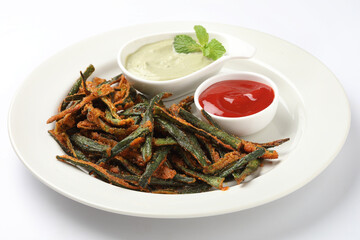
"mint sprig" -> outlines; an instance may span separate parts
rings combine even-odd
[[[218,40],[212,39],[209,43],[209,35],[204,27],[200,25],[195,25],[194,28],[198,42],[197,42],[188,35],[179,35],[175,36],[173,44],[174,48],[177,53],[184,53],[186,54],[196,52],[203,52],[203,55],[213,60],[216,60],[225,54],[226,50],[222,44]]]

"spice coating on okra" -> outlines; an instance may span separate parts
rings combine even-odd
[[[265,143],[258,143],[250,142],[235,136],[220,129],[206,112],[201,112],[208,121],[202,121],[191,113],[191,106],[194,100],[193,96],[189,96],[167,108],[162,101],[172,93],[160,93],[149,99],[133,87],[121,73],[109,80],[97,77],[91,78],[91,74],[96,70],[91,64],[79,77],[61,102],[58,113],[48,119],[47,123],[55,122],[54,129],[48,131],[61,148],[67,155],[56,157],[58,160],[77,167],[100,180],[116,186],[138,191],[162,194],[182,194],[197,193],[215,189],[226,190],[227,181],[240,183],[248,176],[252,174],[261,167],[262,159],[274,159],[278,157],[278,153],[274,150],[267,150],[285,143],[289,139],[285,138]]]

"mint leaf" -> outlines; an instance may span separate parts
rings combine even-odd
[[[194,28],[194,29],[196,33],[197,38],[200,44],[200,45],[204,46],[208,43],[209,39],[209,36],[206,30],[203,26],[199,25],[195,25]]]
[[[205,56],[214,60],[216,60],[222,56],[226,51],[226,50],[222,44],[217,40],[216,39],[212,39],[208,44],[204,46],[203,52],[204,56]]]
[[[204,56],[209,58],[213,60],[216,60],[225,54],[226,50],[220,42],[213,38],[209,43],[209,35],[204,27],[200,25],[195,25],[194,28],[199,43],[198,43],[188,35],[179,35],[175,36],[173,44],[174,48],[177,53],[185,53],[200,52],[202,51]]]
[[[201,46],[193,39],[190,36],[186,35],[178,35],[174,38],[174,42],[173,45],[176,52],[180,53],[184,53],[201,52]]]

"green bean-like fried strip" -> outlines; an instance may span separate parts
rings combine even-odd
[[[119,113],[119,115],[126,116],[140,116],[144,114],[146,110],[149,103],[139,103]]]
[[[243,171],[239,172],[236,171],[232,173],[233,176],[237,183],[238,184],[239,184],[245,180],[245,178],[255,172],[259,167],[261,163],[261,159],[257,158],[252,160],[248,163]]]
[[[197,127],[182,118],[176,116],[171,114],[168,112],[163,108],[159,106],[155,106],[155,113],[161,117],[166,119],[171,122],[176,124],[181,127],[181,128],[203,136],[210,139],[215,144],[223,147],[230,150],[236,150],[230,144],[226,143],[220,139],[211,132],[208,132],[203,129]],[[197,120],[198,121],[200,122],[200,120],[194,116]],[[211,127],[214,127],[209,124]]]
[[[120,100],[114,103],[114,105],[118,108],[127,108],[126,106],[130,104],[132,106],[136,99],[137,91],[133,88],[135,87],[130,86],[129,88],[126,96]]]
[[[120,81],[121,78],[123,74],[121,73],[111,78],[110,82],[110,86],[111,85],[119,81]]]
[[[105,97],[101,97],[102,102],[104,102],[109,110],[111,114],[113,117],[113,118],[121,120],[121,118],[117,113],[117,109],[108,96],[103,96]]]
[[[144,114],[144,116],[141,122],[142,123],[148,122],[152,124],[152,127],[154,124],[153,109],[154,105],[160,101],[163,97],[167,97],[171,94],[165,93],[164,92],[154,96],[150,101]],[[150,133],[146,135],[144,144],[143,144],[141,148],[142,156],[145,162],[151,161],[150,160],[152,156],[152,145],[153,131],[150,131]]]
[[[151,157],[153,153],[152,152],[152,143],[153,133],[151,132],[145,136],[145,140],[143,144],[140,149],[142,154],[143,160],[146,162],[150,161]]]
[[[206,174],[213,174],[224,169],[232,163],[237,161],[246,155],[247,154],[242,154],[236,151],[235,151],[227,153],[223,158],[222,157],[219,161],[212,164],[204,168],[203,172]]]
[[[184,183],[175,181],[171,179],[166,180],[154,177],[151,177],[149,184],[149,185],[153,185],[170,186],[184,186]],[[136,185],[138,185],[140,178],[140,176],[132,175],[118,174],[112,173],[108,173],[110,174],[124,180],[132,183]]]
[[[190,176],[200,180],[218,189],[222,190],[226,189],[222,185],[225,179],[224,177],[220,177],[207,175],[200,173],[194,171],[186,168],[182,166],[179,166],[182,171],[186,174]]]
[[[125,181],[125,180],[118,177],[107,170],[95,164],[96,163],[89,162],[75,158],[68,156],[56,156],[56,158],[60,161],[71,164],[77,166],[83,167],[90,171],[92,171],[109,181],[110,183],[115,185],[117,186],[124,187],[130,189],[139,190],[139,187],[137,186],[132,185]]]
[[[133,174],[138,175],[142,175],[143,171],[138,168],[134,165],[128,160],[118,155],[114,157],[114,161],[115,160],[119,161],[126,170]]]
[[[221,129],[221,128],[217,122],[213,120],[213,118],[203,109],[202,108],[201,112],[203,116],[210,124],[219,129]]]
[[[103,155],[107,155],[109,153],[110,147],[106,145],[100,144],[97,142],[91,139],[79,134],[73,134],[70,138],[71,140],[76,146],[85,151],[100,153]]]
[[[263,143],[253,143],[255,144],[265,148],[270,148],[278,146],[290,140],[290,138],[285,138],[283,139],[279,139],[271,142]]]
[[[156,118],[157,122],[177,141],[180,146],[190,152],[199,163],[203,167],[207,166],[209,161],[206,157],[199,145],[192,141],[192,139],[185,133],[180,129],[173,124],[163,119],[159,118]]]
[[[198,140],[194,134],[188,133],[187,132],[185,133],[189,140],[194,144],[194,148],[199,150],[197,151],[204,156],[202,157],[205,159],[206,163],[205,165],[201,165],[204,167],[206,164],[206,166],[210,164],[211,164],[211,162],[206,156],[200,145],[200,144]]]
[[[192,158],[191,154],[188,152],[187,152],[183,149],[179,147],[175,147],[176,152],[180,155],[182,159],[188,167],[192,170],[197,170],[201,171],[191,160],[190,158]]]
[[[83,73],[82,72],[81,70],[80,73],[80,74],[83,88],[86,95],[89,95],[91,93],[86,84],[86,79]]]
[[[145,188],[148,184],[151,177],[156,170],[166,159],[167,155],[170,150],[170,147],[166,146],[164,147],[160,147],[153,155],[150,161],[146,166],[146,168],[139,180],[139,186],[142,186],[140,187]]]
[[[111,150],[111,156],[106,159],[99,160],[102,161],[100,162],[106,161],[112,158],[116,155],[123,151],[130,146],[132,142],[139,138],[145,137],[145,135],[149,133],[152,127],[152,126],[147,123],[146,123],[142,125],[141,125],[134,131],[129,135],[123,139],[114,146]]]
[[[62,118],[69,113],[73,113],[79,110],[84,106],[90,102],[100,97],[105,96],[109,94],[114,91],[109,85],[104,85],[99,88],[98,88],[96,92],[94,92],[87,96],[83,98],[83,100],[79,103],[78,104],[66,109],[51,117],[47,120],[47,123],[50,123],[54,121],[58,120]]]
[[[242,140],[233,136],[222,130],[206,122],[202,121],[201,121],[195,116],[191,113],[181,108],[179,110],[179,115],[192,125],[205,131],[199,132],[199,134],[203,135],[203,132],[210,133],[205,135],[212,135],[214,136],[223,142],[229,145],[233,148],[237,150],[241,148],[242,144]]]
[[[219,161],[220,157],[218,152],[215,146],[208,140],[204,137],[197,134],[195,134],[195,135],[200,142],[201,142],[209,156],[212,163]]]
[[[104,114],[100,109],[96,108],[95,108],[90,104],[89,104],[84,108],[88,111],[87,114],[87,119],[91,122],[95,124],[102,130],[105,132],[116,135],[117,136],[121,136],[121,137],[127,134],[127,129],[123,128],[112,127],[105,123],[101,118]]]
[[[117,136],[123,136],[127,134],[127,130],[124,128],[122,128],[112,127],[107,124],[99,118],[95,121],[97,122],[92,122],[94,123],[102,130],[105,132],[116,135]]]
[[[86,95],[82,93],[78,93],[73,95],[67,96],[64,100],[65,102],[69,102],[77,100],[79,100],[83,99]]]
[[[194,96],[189,96],[184,99],[180,101],[178,105],[183,108],[189,111],[191,110],[191,106],[194,102]]]
[[[199,121],[199,119],[191,113],[181,108],[179,110],[179,115],[185,119],[187,121],[197,127],[206,131],[207,132],[212,134],[218,138],[222,141],[232,146],[234,149],[239,150],[243,148],[246,152],[252,152],[256,150],[259,146],[254,143],[247,141],[229,134],[228,133],[217,128],[208,123],[203,121]],[[274,159],[278,157],[278,155],[276,151],[269,151],[267,149],[263,157],[263,158],[267,158]],[[203,132],[199,132],[200,135]]]
[[[185,175],[181,174],[177,174],[173,177],[173,181],[174,179],[175,181],[184,183],[191,184],[196,182],[196,179],[192,177],[189,177]]]
[[[77,158],[84,161],[90,161],[86,156],[84,153],[77,149],[74,149],[74,150],[76,157]]]
[[[168,186],[167,188],[157,189],[151,191],[152,193],[161,194],[184,194],[199,193],[203,192],[208,191],[213,187],[203,182],[199,183],[186,185],[184,187]]]
[[[122,74],[118,74],[120,75],[116,75],[115,77],[111,78],[111,80],[105,81],[99,84],[98,87],[105,84],[113,85],[114,83],[119,82],[120,78],[121,78]]]
[[[153,138],[153,145],[156,146],[174,145],[178,145],[177,141],[173,138],[168,136],[169,137],[161,138]]]
[[[107,109],[106,108],[105,113],[104,120],[112,125],[119,127],[127,126],[132,125],[134,124],[134,120],[132,118],[128,118],[122,119],[114,118],[110,111]]]
[[[151,178],[149,184],[149,185],[153,185],[170,186],[184,186],[185,184],[184,182],[176,181],[172,179],[163,179],[152,177]]]
[[[235,171],[243,167],[249,162],[254,159],[261,157],[265,152],[265,149],[260,147],[256,150],[254,151],[241,158],[236,162],[228,168],[227,168],[220,172],[219,176],[222,177],[226,177],[231,174]]]
[[[73,95],[77,93],[81,85],[82,81],[81,77],[79,77],[75,82],[71,88],[67,95],[69,95],[67,96]],[[94,66],[91,63],[86,69],[83,75],[84,75],[85,81],[95,70]],[[64,101],[63,101],[62,105],[61,103],[60,111],[63,111],[66,107],[68,103]]]
[[[202,182],[201,183],[190,185],[185,186],[185,187],[177,192],[180,194],[184,194],[199,193],[203,192],[208,191],[212,188],[212,186]]]

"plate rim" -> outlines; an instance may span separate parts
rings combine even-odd
[[[116,32],[136,26],[147,26],[155,24],[184,23],[189,23],[191,22],[171,21],[169,22],[151,23],[132,25],[98,34],[82,40],[71,45],[63,49],[46,59],[29,74],[18,87],[12,98],[7,117],[8,133],[11,144],[16,154],[23,164],[29,169],[31,173],[43,183],[59,193],[71,199],[92,207],[104,210],[110,212],[114,212],[127,215],[136,216],[156,218],[179,218],[200,217],[218,215],[247,209],[271,202],[299,189],[311,181],[322,172],[335,158],[342,148],[347,138],[351,124],[351,108],[345,91],[340,82],[327,66],[314,56],[309,53],[305,50],[287,41],[270,34],[234,25],[213,23],[208,22],[204,24],[214,25],[212,24],[231,26],[235,28],[240,28],[265,34],[277,40],[285,41],[292,46],[295,46],[299,50],[306,53],[311,57],[317,60],[333,77],[341,88],[343,97],[345,97],[345,101],[347,104],[347,110],[348,114],[345,118],[347,119],[347,124],[341,142],[331,158],[311,177],[304,181],[300,185],[288,190],[288,192],[284,192],[280,195],[274,196],[265,202],[255,203],[251,206],[241,209],[230,210],[226,211],[222,210],[210,212],[206,214],[188,214],[183,216],[162,214],[146,214],[122,211],[114,211],[104,206],[93,205],[85,200],[72,195],[56,186],[52,185],[45,179],[34,171],[22,155],[20,150],[16,144],[15,136],[13,136],[12,129],[13,128],[11,118],[12,113],[14,110],[14,104],[19,94],[25,83],[31,79],[32,74],[38,70],[45,63],[50,59],[55,57],[60,53],[66,49],[70,49],[80,43],[90,39]]]

